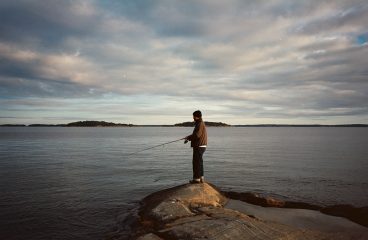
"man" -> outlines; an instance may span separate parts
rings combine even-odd
[[[193,118],[195,122],[195,127],[192,134],[186,137],[185,138],[185,143],[186,143],[191,140],[191,146],[193,149],[193,158],[192,162],[193,166],[193,180],[190,181],[190,183],[204,183],[203,155],[207,146],[207,133],[204,121],[202,119],[202,115],[201,111],[198,110],[193,113]]]

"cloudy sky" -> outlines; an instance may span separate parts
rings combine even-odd
[[[1,0],[0,5],[0,123],[65,123],[82,120],[102,120],[115,122],[141,124],[170,124],[191,120],[192,111],[201,109],[206,120],[233,124],[280,123],[300,124],[305,123],[337,124],[344,123],[368,123],[368,1],[336,0],[332,1],[310,0],[262,0],[258,1],[238,0],[206,0],[200,1],[146,0],[95,0],[49,0]]]

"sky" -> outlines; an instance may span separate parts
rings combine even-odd
[[[239,0],[177,0],[111,0],[107,1],[79,0],[1,0],[0,5],[0,124],[66,123],[83,120],[97,120],[120,123],[147,124],[172,124],[192,120],[192,111],[201,110],[206,121],[225,122],[229,124],[327,124],[368,123],[368,2],[364,0],[336,0],[332,1],[310,0],[261,0],[257,1]]]

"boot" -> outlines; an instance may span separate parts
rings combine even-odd
[[[189,183],[194,184],[202,183],[201,182],[201,180],[199,179],[192,179],[194,180],[190,180]]]

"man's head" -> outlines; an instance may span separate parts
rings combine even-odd
[[[200,120],[202,118],[202,114],[201,111],[197,110],[198,111],[193,112],[193,119],[196,121]]]

